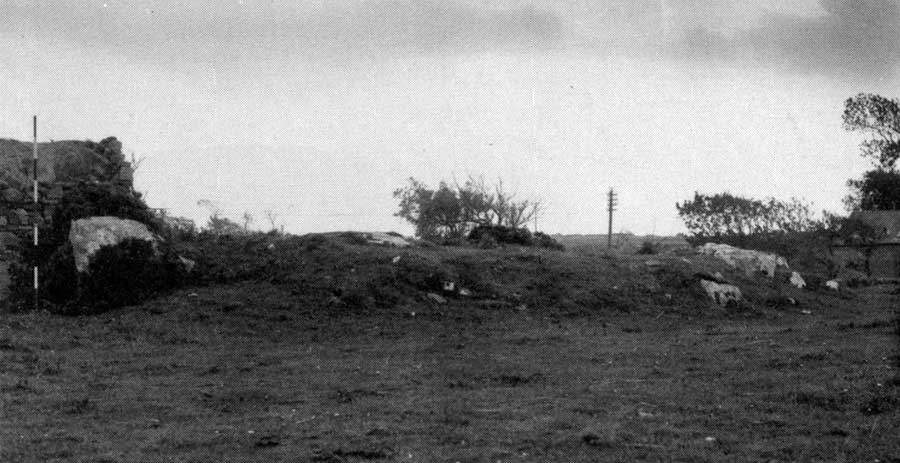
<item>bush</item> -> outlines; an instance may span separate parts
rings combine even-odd
[[[78,275],[79,286],[77,298],[79,305],[87,305],[94,311],[138,304],[164,290],[175,287],[183,281],[185,276],[182,267],[173,253],[157,250],[154,244],[145,240],[127,239],[114,246],[104,246],[93,255],[87,273]]]
[[[646,240],[642,244],[638,250],[637,249],[637,254],[642,255],[653,255],[659,253],[658,245],[652,241]]]
[[[565,246],[560,243],[556,240],[550,236],[542,232],[536,232],[533,234],[534,240],[534,245],[540,247],[561,251],[565,251]]]
[[[481,242],[484,236],[493,238],[498,244],[510,244],[526,246],[532,246],[534,243],[534,239],[530,231],[524,228],[517,228],[494,225],[481,225],[474,228],[468,235],[468,241]]]

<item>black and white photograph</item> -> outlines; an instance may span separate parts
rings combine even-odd
[[[290,463],[761,462],[900,463],[900,0],[0,0],[0,463],[241,462]]]

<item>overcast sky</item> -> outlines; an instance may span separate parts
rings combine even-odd
[[[861,91],[900,97],[895,65],[900,57],[900,22],[896,0],[668,0],[637,2],[624,0],[340,1],[59,0],[54,2],[0,0],[0,137],[28,139],[31,114],[39,114],[41,139],[100,139],[113,134],[141,159],[136,183],[151,205],[200,220],[208,213],[196,201],[213,200],[232,217],[274,208],[290,230],[297,232],[351,229],[412,231],[391,215],[397,206],[390,193],[410,175],[430,183],[470,174],[502,179],[524,196],[539,196],[548,206],[539,226],[550,232],[593,233],[605,230],[603,195],[610,186],[620,191],[622,213],[615,227],[641,233],[683,231],[673,205],[696,191],[807,199],[818,209],[840,210],[846,180],[869,166],[858,155],[858,137],[840,129],[843,100]]]

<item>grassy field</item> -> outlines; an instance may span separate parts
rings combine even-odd
[[[793,294],[801,304],[722,309],[681,297],[662,275],[659,289],[635,285],[627,299],[614,299],[589,284],[593,280],[615,289],[642,272],[643,258],[578,255],[576,269],[559,267],[572,256],[494,251],[491,266],[520,262],[514,303],[503,297],[450,298],[444,305],[419,296],[388,305],[311,304],[302,291],[310,276],[188,288],[145,304],[94,316],[64,317],[40,313],[4,314],[0,323],[0,462],[252,461],[321,462],[400,461],[423,462],[767,461],[900,461],[900,382],[896,375],[895,308],[899,305],[895,286],[874,286],[849,292]],[[569,299],[536,297],[560,288],[535,282],[565,278],[567,294],[580,294],[578,310]],[[477,251],[421,250],[462,264]],[[376,249],[371,257],[389,259],[395,251]],[[643,299],[640,310],[623,307],[623,301]],[[499,293],[502,280],[482,285]],[[682,302],[671,306],[654,302],[657,298]]]

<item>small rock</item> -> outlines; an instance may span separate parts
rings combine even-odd
[[[30,214],[24,209],[18,209],[14,211],[17,221],[19,225],[28,225],[30,222]]]
[[[716,438],[709,436],[704,439],[707,442],[711,443],[716,441]]]
[[[267,247],[267,249],[271,251],[275,249],[277,247],[272,243],[270,243]]]
[[[789,280],[792,285],[800,289],[806,288],[806,283],[802,277],[798,272],[794,271],[791,275],[790,280]]]
[[[455,283],[453,282],[444,282],[443,285],[443,290],[446,292],[453,292],[455,289]]]
[[[24,200],[25,196],[20,190],[12,188],[8,188],[2,191],[2,199],[7,202],[19,202]]]
[[[527,306],[524,304],[521,304],[515,308],[519,311],[523,311],[527,310]]]
[[[187,273],[191,273],[194,269],[196,265],[196,263],[194,260],[186,258],[182,256],[178,256],[179,260]]]
[[[398,264],[401,260],[402,256],[400,256],[398,255],[392,259],[392,263],[394,264]]]
[[[448,301],[445,298],[437,294],[433,293],[427,293],[426,297],[430,300],[439,304],[444,304]]]
[[[807,315],[811,315],[813,311],[805,309],[800,311],[802,312],[800,313]]]
[[[649,267],[654,268],[654,267],[658,267],[662,266],[662,262],[658,260],[649,260],[644,263]]]
[[[728,281],[724,278],[720,272],[716,272],[715,274],[709,274],[711,273],[701,271],[694,274],[698,279],[710,281],[720,284],[728,284]]]
[[[464,297],[468,297],[472,295],[471,291],[467,289],[463,288],[462,287],[459,291],[459,295]]]
[[[839,282],[835,280],[830,280],[826,282],[826,287],[831,290],[838,291],[840,286]]]
[[[724,307],[731,302],[739,302],[742,298],[740,289],[733,285],[725,284],[721,284],[710,280],[702,279],[700,283],[710,298],[719,305]]]

